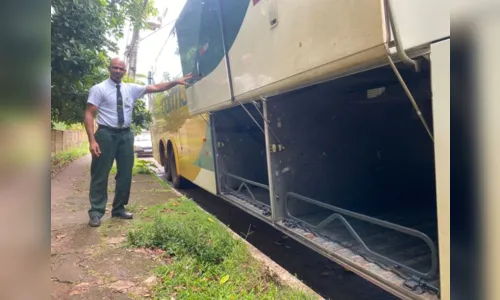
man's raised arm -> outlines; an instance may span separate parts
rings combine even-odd
[[[170,89],[177,85],[189,85],[186,81],[192,78],[192,74],[187,74],[184,78],[177,80],[176,80],[169,82],[165,82],[147,86],[146,89],[145,93],[153,93],[162,92]]]

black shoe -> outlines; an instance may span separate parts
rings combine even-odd
[[[133,218],[133,214],[126,212],[122,212],[120,213],[116,213],[112,214],[112,217],[115,218],[127,219],[131,219]]]
[[[89,223],[90,226],[92,227],[96,227],[100,226],[101,222],[99,217],[91,217]]]

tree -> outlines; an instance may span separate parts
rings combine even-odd
[[[132,124],[131,128],[134,134],[135,135],[139,134],[142,130],[149,130],[151,121],[152,121],[152,116],[151,114],[146,107],[146,102],[142,99],[138,99],[135,103],[132,118]]]
[[[141,99],[137,99],[135,102],[132,117],[132,122],[131,129],[135,136],[144,130],[149,130],[152,119],[152,114],[147,110],[145,100]],[[122,79],[123,82],[129,83],[134,82],[140,84],[145,84],[137,79],[133,79],[127,76]],[[146,77],[143,75],[137,74],[136,77]]]
[[[93,85],[105,79],[109,74],[107,68],[109,61],[108,52],[118,50],[114,38],[123,38],[123,29],[126,21],[145,27],[147,17],[157,13],[151,0],[143,14],[142,7],[143,0],[52,0],[52,7],[54,11],[51,17],[51,75],[52,79],[51,96],[51,117],[53,122],[62,121],[67,123],[82,122],[85,107],[89,89]]]
[[[133,27],[132,41],[127,47],[125,54],[127,58],[127,62],[129,63],[129,73],[132,78],[135,78],[136,73],[137,53],[139,45],[139,38],[140,30],[144,28],[146,24],[144,24],[143,20],[143,16],[153,14],[148,10],[151,6],[151,2],[148,0],[142,0],[142,4],[139,8],[138,2],[133,3],[135,4],[132,15],[132,19],[131,23]],[[156,14],[158,12],[155,10]]]

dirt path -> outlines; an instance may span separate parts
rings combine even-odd
[[[154,268],[157,264],[152,255],[138,251],[133,251],[122,246],[126,239],[127,226],[132,221],[124,220],[110,220],[108,210],[100,228],[92,228],[88,226],[88,197],[90,157],[87,156],[74,162],[52,179],[51,184],[51,216],[52,222],[51,239],[51,259],[52,299],[141,299],[148,298],[150,287],[155,283]],[[171,197],[177,197],[172,193],[163,191],[159,192],[161,185],[152,177],[148,175],[138,175],[133,177],[130,205],[131,210],[139,205],[151,205],[160,203]],[[112,199],[114,192],[114,178],[110,177],[109,192],[108,199]],[[111,200],[107,204],[110,208]]]
[[[110,212],[115,186],[113,175],[109,180],[107,215],[103,217],[101,226],[95,229],[88,226],[88,212],[89,205],[88,194],[90,175],[90,156],[85,156],[71,164],[51,180],[51,261],[52,299],[58,300],[75,299],[151,299],[152,289],[159,280],[155,275],[155,271],[158,266],[165,263],[170,264],[169,259],[154,250],[131,248],[125,247],[127,233],[134,223],[150,220],[143,213],[147,208],[179,198],[179,194],[172,190],[166,188],[152,175],[135,175],[133,179],[130,202],[127,209],[135,214],[134,220],[124,220],[110,219]],[[304,292],[316,299],[321,298],[298,280],[248,243],[247,247],[259,266],[275,279],[279,284]],[[235,238],[241,239],[235,234]]]

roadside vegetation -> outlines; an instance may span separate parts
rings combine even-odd
[[[310,299],[315,299],[303,293],[281,285],[253,258],[243,242],[236,240],[224,226],[202,210],[190,200],[184,197],[175,199],[171,199],[164,204],[151,207],[140,213],[143,220],[151,220],[138,223],[128,233],[128,245],[132,247],[151,249],[163,253],[165,263],[158,267],[156,271],[159,280],[153,290],[153,299]]]
[[[158,281],[153,290],[155,299],[313,299],[301,293],[281,285],[266,272],[265,268],[252,258],[244,243],[235,239],[222,224],[201,210],[190,199],[179,198],[148,208],[130,206],[131,210],[139,219],[122,226],[131,226],[127,239],[129,247],[159,250],[164,256],[166,262],[156,269]],[[138,30],[146,27],[146,19],[158,14],[153,0],[91,0],[87,1],[71,0],[52,0],[51,8],[51,128],[60,130],[81,129],[83,124],[67,125],[82,122],[89,89],[109,76],[108,69],[110,54],[118,52],[117,40],[123,37],[128,24]],[[52,176],[73,161],[89,153],[89,143],[84,141],[79,147],[51,156]],[[135,134],[150,127],[151,118],[144,101],[136,101],[133,115],[132,129]],[[133,174],[152,174],[150,162],[135,157]],[[107,220],[99,230],[111,231],[111,220]],[[124,78],[125,82],[139,82],[134,78]],[[110,174],[117,174],[115,163]],[[142,78],[137,73],[135,78]]]
[[[61,152],[56,154],[51,157],[51,177],[58,173],[63,169],[70,163],[84,156],[89,153],[89,145],[87,141],[84,141],[80,146]]]
[[[63,130],[61,131],[68,130],[81,130],[85,129],[84,124],[80,122],[81,123],[70,123],[70,124],[63,122],[52,122],[52,129],[57,130]]]
[[[150,168],[154,167],[154,163],[151,162],[146,160],[138,159],[136,155],[135,155],[134,159],[134,163],[133,167],[132,172],[133,175],[144,174],[153,174],[153,173]],[[116,161],[113,164],[112,168],[110,171],[110,175],[116,175],[117,172]]]

